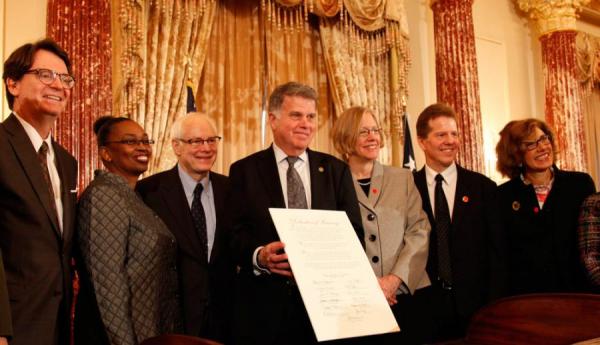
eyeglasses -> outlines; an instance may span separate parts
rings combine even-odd
[[[179,138],[175,140],[177,140],[188,144],[192,146],[193,147],[198,147],[207,144],[210,146],[214,146],[218,144],[222,137],[218,136],[212,136],[214,137],[209,137],[205,139],[203,138],[197,138],[185,139]]]
[[[373,127],[371,128],[361,128],[358,133],[359,137],[364,137],[362,138],[368,137],[370,133],[373,133],[375,135],[381,135],[382,129],[383,128]]]
[[[524,149],[528,151],[531,151],[537,148],[539,144],[545,144],[543,145],[550,143],[551,138],[549,134],[545,134],[541,136],[536,140],[534,141],[523,141],[521,144]]]
[[[140,145],[148,146],[154,144],[155,142],[154,140],[150,139],[121,139],[123,140],[109,141],[105,142],[105,144],[112,144],[110,143],[122,144],[134,147]]]
[[[60,79],[61,83],[64,88],[69,89],[73,88],[75,84],[75,80],[73,76],[65,73],[59,73],[55,71],[47,69],[33,69],[24,73],[27,74],[36,74],[38,78],[43,84],[47,85],[51,85],[57,77]]]

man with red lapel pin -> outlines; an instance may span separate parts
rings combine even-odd
[[[422,289],[414,298],[431,319],[430,343],[463,337],[470,318],[478,309],[491,300],[500,297],[505,293],[507,276],[505,260],[506,243],[496,206],[496,183],[481,174],[463,168],[455,163],[459,145],[459,137],[454,109],[445,104],[438,103],[429,106],[421,113],[417,121],[418,144],[425,153],[426,165],[414,175],[416,185],[422,197],[424,209],[432,226],[429,255],[426,269],[432,282],[430,287]]]
[[[229,204],[234,238],[233,252],[240,267],[237,283],[234,330],[235,344],[305,345],[318,343],[303,304],[284,250],[284,243],[280,242],[269,213],[268,208],[293,208],[339,210],[346,212],[359,239],[363,242],[363,232],[360,213],[349,167],[335,157],[308,149],[317,127],[317,94],[313,88],[296,82],[289,82],[275,88],[268,101],[269,122],[273,135],[273,144],[265,150],[260,151],[234,163],[230,169],[231,199]]]

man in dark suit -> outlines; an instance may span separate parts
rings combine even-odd
[[[459,138],[454,110],[445,104],[432,104],[421,113],[417,121],[418,142],[425,154],[426,165],[415,174],[415,181],[423,201],[423,207],[432,226],[429,255],[426,269],[432,281],[432,286],[421,290],[418,302],[432,320],[430,341],[441,341],[463,336],[470,318],[476,310],[492,299],[503,295],[506,287],[505,240],[497,211],[496,184],[488,178],[480,174],[463,168],[455,163],[459,142]]]
[[[7,289],[3,263],[1,253],[0,256],[0,345],[8,345],[8,340],[12,335],[12,322],[11,317],[10,306]]]
[[[229,171],[232,191],[230,201],[232,227],[234,236],[234,253],[240,267],[236,294],[234,335],[236,344],[316,344],[316,339],[291,271],[284,249],[284,244],[280,241],[267,208],[304,208],[346,211],[360,240],[364,240],[358,204],[349,169],[346,164],[332,156],[307,149],[317,126],[316,111],[317,94],[311,87],[293,82],[277,86],[269,98],[269,122],[273,135],[273,145],[234,163]]]
[[[12,113],[0,126],[0,196],[0,247],[2,253],[12,317],[13,333],[11,344],[64,344],[68,342],[72,289],[70,261],[74,223],[74,213],[77,191],[77,163],[73,156],[53,140],[50,133],[57,117],[63,113],[75,82],[72,76],[71,66],[67,53],[51,40],[47,39],[31,44],[26,44],[14,51],[5,62],[3,75],[8,103]]]
[[[184,330],[186,334],[224,341],[230,336],[229,326],[235,269],[229,248],[230,239],[223,226],[225,207],[225,199],[229,189],[227,177],[210,171],[217,157],[218,145],[221,138],[217,134],[216,127],[209,117],[201,113],[191,113],[176,120],[172,126],[171,134],[172,146],[178,159],[178,164],[170,170],[146,178],[138,182],[136,189],[145,201],[161,218],[176,237],[178,244],[178,272],[184,321]]]

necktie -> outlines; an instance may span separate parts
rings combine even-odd
[[[300,158],[288,155],[287,159],[288,163],[288,169],[286,174],[287,184],[288,208],[307,209],[308,207],[307,203],[305,190],[301,180],[300,176],[294,167],[295,162]]]
[[[201,201],[201,196],[203,189],[202,183],[197,183],[193,195],[193,199],[191,209],[191,213],[194,227],[199,237],[201,245],[201,254],[203,258],[208,258],[208,245],[206,223],[206,219],[203,207]]]
[[[451,223],[448,205],[442,186],[444,179],[441,174],[437,174],[435,178],[436,182],[435,191],[435,216],[437,243],[438,265],[438,273],[440,278],[447,283],[452,283],[452,275],[449,244],[449,235]]]
[[[44,141],[39,149],[38,154],[38,159],[40,163],[41,167],[41,171],[47,186],[48,191],[50,198],[50,204],[52,208],[54,215],[55,220],[58,225],[58,220],[54,190],[53,189],[48,167],[47,160],[47,156],[49,148],[47,143]]]

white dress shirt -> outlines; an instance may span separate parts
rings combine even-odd
[[[272,145],[278,170],[279,177],[286,207],[288,206],[287,185],[287,170],[289,166],[287,159],[288,155],[274,143]],[[306,195],[307,205],[310,210],[311,206],[310,170],[307,152],[305,151],[299,155],[299,159],[295,162],[294,167],[300,176]],[[253,256],[254,274],[259,275],[262,273],[270,274],[270,271],[264,269],[258,266],[258,253],[264,246],[259,246],[254,251]]]
[[[300,177],[305,190],[308,208],[311,209],[311,199],[310,176],[309,162],[307,154],[305,150],[299,157],[299,159],[295,162],[294,166]],[[277,164],[280,181],[281,183],[286,208],[288,204],[287,187],[287,170],[289,166],[287,159],[288,155],[273,142],[273,148]]]
[[[54,194],[54,198],[60,230],[62,233],[63,225],[63,206],[61,198],[61,183],[56,164],[55,156],[53,148],[51,134],[45,139],[43,139],[36,129],[29,123],[22,118],[17,113],[13,112],[25,130],[37,154],[44,141],[48,144],[47,163],[52,187]]]
[[[440,173],[443,177],[442,187],[447,201],[451,219],[453,216],[453,210],[457,181],[457,171],[456,164],[453,163]],[[438,173],[427,165],[425,165],[425,171],[429,197],[431,205],[432,212],[435,213],[435,189],[436,183],[435,178]]]
[[[191,208],[193,202],[194,192],[197,183],[201,183],[203,187],[203,191],[201,194],[201,203],[205,214],[208,246],[208,257],[207,259],[210,263],[210,258],[214,242],[216,230],[216,212],[214,204],[214,195],[211,181],[210,180],[210,173],[198,182],[191,177],[188,173],[183,170],[178,163],[178,172],[189,207]]]

